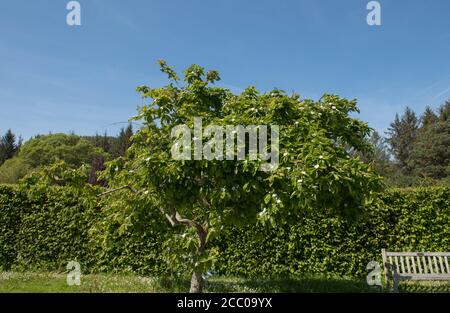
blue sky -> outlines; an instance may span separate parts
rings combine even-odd
[[[129,0],[80,0],[82,26],[69,27],[66,23],[66,0],[2,0],[0,7],[0,134],[9,128],[26,139],[38,133],[73,131],[83,135],[107,132],[114,135],[133,116],[140,101],[135,89],[137,85],[161,86],[167,82],[154,62],[161,57],[180,70],[193,63],[219,70],[222,78],[221,85],[238,92],[251,84],[264,91],[276,87],[290,92],[294,90],[304,97],[316,99],[326,92],[358,99],[361,112],[359,116],[377,130],[385,131],[396,112],[401,112],[407,104],[421,113],[427,104],[435,108],[450,97],[450,0],[381,0],[383,25],[369,27],[366,22],[368,0],[299,0],[295,1],[255,0],[188,0]]]

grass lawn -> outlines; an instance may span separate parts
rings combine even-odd
[[[130,275],[108,274],[101,274],[81,275],[81,286],[69,286],[66,282],[66,275],[53,273],[0,272],[0,292],[58,292],[65,292],[72,293],[81,292],[86,293],[123,292],[135,292],[139,293],[152,292],[185,292],[189,290],[189,280],[159,279]],[[206,284],[205,292],[335,292],[383,292],[380,287],[369,287],[364,280],[360,280],[341,278],[328,278],[316,276],[301,278],[286,278],[262,280],[225,277],[211,277]],[[450,292],[450,283],[428,282],[418,283],[414,281],[400,284],[400,291],[407,292]]]

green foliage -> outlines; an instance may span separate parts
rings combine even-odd
[[[142,199],[128,198],[129,204],[124,203],[124,195],[119,193],[110,198],[99,201],[95,196],[101,189],[77,188],[66,186],[50,187],[43,184],[33,187],[25,184],[20,187],[0,186],[0,267],[7,269],[14,267],[25,269],[61,270],[71,259],[81,262],[83,273],[99,271],[104,272],[128,272],[156,276],[174,274],[182,275],[191,265],[190,251],[194,250],[197,243],[185,228],[176,228],[175,232],[155,217],[159,213],[152,204],[151,198],[141,194]],[[301,276],[306,273],[347,275],[364,277],[367,273],[365,267],[370,260],[380,261],[380,252],[382,248],[399,251],[448,251],[450,246],[450,187],[428,187],[413,189],[394,189],[383,195],[379,202],[372,203],[355,222],[320,210],[310,211],[289,223],[273,228],[252,225],[228,227],[210,241],[210,247],[218,260],[213,264],[206,257],[203,264],[221,274],[262,278],[270,276],[288,275]],[[141,215],[133,215],[113,214],[121,207],[129,213],[136,212],[129,209],[133,205],[142,205]],[[173,258],[178,253],[182,258]]]
[[[36,195],[31,200],[32,212],[23,217],[21,223],[21,228],[18,234],[18,240],[20,244],[20,253],[16,264],[23,269],[37,268],[47,270],[64,270],[69,261],[77,261],[86,266],[91,261],[88,254],[90,250],[88,246],[88,231],[92,225],[97,208],[90,203],[95,203],[88,197],[68,188],[53,188],[47,192]]]
[[[86,140],[76,135],[56,134],[49,134],[51,135],[39,136],[26,142],[22,147],[18,157],[25,159],[34,168],[45,165],[48,165],[61,160],[74,167],[78,167],[84,164],[89,164],[95,155],[102,154],[101,150],[96,148]]]
[[[394,251],[449,251],[450,245],[450,189],[442,187],[431,187],[405,190],[393,190],[383,196],[381,202],[368,208],[362,216],[354,223],[344,219],[327,215],[320,211],[312,212],[293,225],[286,225],[281,229],[270,229],[259,227],[246,227],[242,229],[230,229],[225,237],[221,238],[216,244],[221,248],[222,252],[216,268],[221,274],[257,277],[269,275],[278,275],[310,273],[335,273],[341,275],[357,275],[362,277],[367,274],[365,267],[369,261],[375,260],[381,263],[380,250],[384,248]]]
[[[136,197],[129,197],[125,191],[112,194],[110,198],[100,198],[99,204],[102,208],[97,215],[97,221],[90,231],[90,242],[95,260],[94,270],[106,272],[131,272],[150,275],[156,275],[167,272],[166,263],[163,256],[164,244],[168,237],[167,229],[168,225],[158,222],[156,215],[161,214],[155,208],[151,198],[145,194],[141,194]],[[140,210],[134,210],[130,208],[137,208]]]
[[[87,255],[91,252],[88,246],[88,232],[95,220],[96,213],[98,209],[91,190],[75,188],[69,186],[59,187],[50,186],[43,184],[31,185],[27,179],[23,185],[11,187],[1,187],[0,202],[1,219],[0,224],[2,231],[0,235],[0,266],[7,269],[13,265],[20,268],[27,269],[33,268],[59,270],[64,269],[68,262],[72,260],[88,264],[90,260]]]
[[[100,148],[112,159],[125,156],[126,151],[131,144],[131,138],[133,134],[132,124],[130,124],[125,128],[121,128],[119,133],[117,137],[108,136],[106,132],[101,136],[98,133],[94,136],[83,136],[83,138],[87,140],[96,147]]]
[[[95,147],[87,140],[75,135],[57,134],[50,134],[52,135],[39,136],[24,143],[17,156],[11,159],[0,167],[0,183],[17,183],[18,180],[34,170],[57,162],[62,161],[73,168],[76,168],[86,164],[90,164],[94,158],[106,154],[100,149]]]
[[[424,130],[420,131],[413,148],[409,163],[412,168],[414,168],[415,174],[420,177],[439,179],[444,178],[448,176],[446,169],[450,162],[450,119],[445,121],[437,122],[432,125],[428,125]]]
[[[381,136],[377,131],[372,131],[368,137],[368,142],[372,148],[368,151],[356,152],[356,155],[360,156],[362,160],[366,163],[371,163],[375,169],[377,173],[378,173],[385,178],[389,178],[394,166],[390,160],[390,156],[388,150],[387,143],[386,139]]]
[[[405,173],[409,173],[411,169],[408,165],[408,163],[418,131],[419,125],[418,119],[414,111],[407,106],[404,113],[400,118],[397,113],[394,120],[390,125],[388,132],[388,141],[400,169]]]
[[[125,156],[127,150],[131,145],[131,139],[133,135],[133,131],[132,126],[130,123],[126,128],[121,128],[121,129],[118,136],[114,142],[113,146],[111,147],[112,155],[116,158]]]
[[[16,143],[16,135],[12,133],[13,132],[9,129],[1,138],[0,136],[0,165],[2,165],[6,160],[10,159],[16,155],[20,149],[22,143],[22,139],[19,137],[18,141]]]
[[[0,185],[0,269],[9,269],[17,260],[18,243],[17,236],[20,229],[22,215],[28,206],[26,196],[25,194],[18,192],[14,187],[4,186]]]
[[[24,176],[32,171],[32,168],[23,158],[14,157],[5,161],[0,168],[0,183],[9,184],[13,184],[18,182],[20,178],[24,177]]]
[[[170,85],[160,88],[141,86],[136,89],[148,104],[142,106],[134,119],[141,121],[143,125],[134,136],[127,157],[110,162],[105,174],[111,187],[128,186],[139,194],[147,193],[152,195],[152,206],[163,213],[156,217],[159,222],[167,217],[172,224],[186,226],[191,229],[185,231],[182,237],[172,237],[172,250],[166,254],[166,260],[172,260],[173,267],[181,263],[199,273],[211,267],[218,254],[218,250],[208,244],[227,225],[262,222],[274,225],[283,221],[294,221],[307,210],[318,210],[341,216],[356,216],[372,199],[381,186],[379,177],[370,166],[361,161],[359,157],[348,154],[348,148],[362,152],[369,147],[365,138],[370,130],[366,123],[351,117],[351,113],[358,111],[356,101],[326,94],[319,100],[300,99],[297,95],[290,96],[281,90],[275,90],[262,94],[252,87],[237,95],[213,84],[221,80],[217,71],[208,71],[197,65],[192,65],[185,70],[183,80],[163,61],[159,61],[162,72],[166,73],[171,81]],[[246,156],[246,160],[238,160],[234,150],[234,160],[204,159],[179,160],[172,157],[171,152],[175,139],[172,132],[176,126],[184,125],[193,130],[195,118],[202,118],[203,125],[228,126],[275,125],[280,127],[279,153],[280,160],[277,168],[269,172],[259,170],[265,160],[253,160]],[[121,215],[126,228],[130,219],[144,209],[144,205],[124,203],[111,215]],[[202,131],[201,139],[206,143],[211,138]],[[124,198],[136,197],[132,192],[127,192]],[[138,195],[136,199],[148,200]]]
[[[30,188],[35,188],[39,186],[45,187],[54,185],[59,186],[69,186],[81,188],[84,187],[88,177],[89,167],[83,164],[78,168],[74,168],[63,161],[58,161],[50,165],[42,167],[23,178],[22,184]]]
[[[395,160],[388,160],[386,166],[378,166],[385,163],[375,162],[378,172],[384,176],[388,185],[402,187],[418,186],[441,185],[447,184],[450,180],[449,172],[446,170],[450,164],[450,101],[446,101],[436,112],[427,106],[420,118],[420,123],[411,109],[407,108],[404,114],[400,119],[397,115],[388,132],[388,141]]]

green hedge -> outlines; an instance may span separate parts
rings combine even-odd
[[[308,273],[326,273],[344,275],[363,276],[367,274],[366,265],[371,259],[380,261],[380,252],[382,248],[401,251],[450,251],[450,187],[428,187],[408,190],[392,190],[383,196],[379,205],[371,207],[356,221],[349,221],[341,217],[328,216],[322,212],[313,212],[287,225],[274,229],[268,229],[261,226],[252,226],[228,229],[212,243],[221,249],[220,257],[214,268],[220,274],[259,277]],[[14,267],[26,269],[63,270],[68,261],[77,260],[82,264],[83,271],[130,271],[145,275],[156,275],[169,272],[162,258],[165,247],[161,244],[172,232],[163,227],[154,226],[121,232],[117,223],[108,219],[105,210],[91,194],[64,187],[46,188],[35,193],[14,187],[0,186],[0,267],[7,269]],[[144,212],[143,217],[151,219],[151,212]]]
[[[0,268],[9,268],[16,262],[17,254],[17,235],[20,228],[21,219],[23,207],[27,206],[25,196],[20,194],[10,187],[0,185]]]
[[[0,186],[0,266],[6,270],[14,266],[29,269],[36,268],[44,270],[63,270],[70,259],[86,263],[93,261],[89,257],[90,252],[88,231],[96,221],[98,209],[93,201],[73,188],[47,188],[31,192],[15,187]]]
[[[38,186],[29,190],[12,186],[0,186],[0,268],[6,269],[64,271],[68,261],[78,261],[82,266],[82,272],[104,271],[113,272],[121,272],[128,271],[137,273],[154,275],[167,271],[161,259],[162,251],[161,241],[166,234],[150,228],[122,233],[118,230],[120,226],[110,221],[99,201],[92,193],[69,187],[54,187]]]
[[[383,196],[380,205],[369,208],[357,221],[350,221],[316,212],[305,217],[293,225],[288,225],[281,229],[270,230],[260,227],[249,227],[245,229],[229,231],[219,242],[222,251],[221,259],[217,264],[218,271],[227,274],[245,276],[259,276],[310,273],[332,273],[342,275],[363,276],[367,274],[366,266],[372,259],[381,263],[381,248],[396,251],[450,251],[450,188],[436,187],[429,187],[406,190],[393,190]]]

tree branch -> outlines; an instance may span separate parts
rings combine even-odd
[[[124,189],[128,189],[134,193],[136,194],[139,193],[139,192],[130,186],[128,185],[126,185],[124,186],[109,190],[98,195],[96,196],[99,197],[116,192]]]
[[[195,221],[185,218],[181,217],[181,215],[174,209],[171,215],[167,214],[161,207],[158,207],[159,211],[164,215],[172,226],[179,225],[183,225],[196,228],[199,235],[201,239],[206,235],[208,228],[208,222],[207,220],[204,227],[199,223]],[[143,191],[138,191],[128,185],[127,185],[112,189],[97,195],[99,197],[113,193],[121,190],[128,189],[135,194],[142,192]],[[204,199],[202,199],[205,205],[210,206],[210,204]]]

